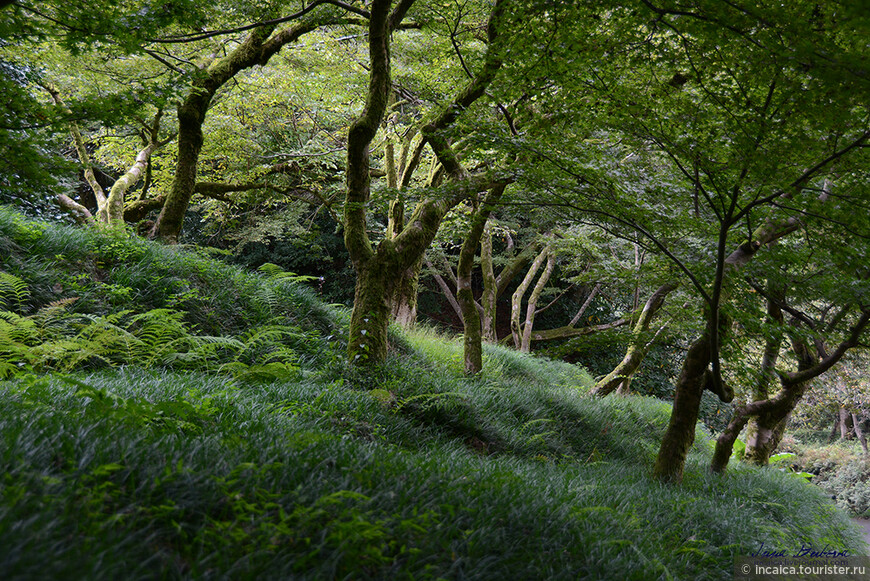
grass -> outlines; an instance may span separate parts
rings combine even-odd
[[[764,546],[796,551],[803,543],[863,552],[858,532],[822,492],[784,472],[740,467],[719,478],[707,473],[712,444],[701,427],[681,487],[661,485],[648,477],[670,406],[652,398],[588,399],[591,378],[578,367],[489,346],[482,376],[468,379],[461,374],[458,342],[425,329],[414,332],[393,331],[394,354],[385,364],[364,371],[343,365],[342,325],[347,313],[331,311],[306,289],[149,244],[110,268],[101,267],[102,235],[47,226],[38,227],[0,213],[0,243],[10,248],[1,269],[27,283],[30,293],[18,316],[32,316],[52,298],[51,281],[70,276],[63,261],[49,261],[68,235],[78,241],[63,248],[80,265],[92,265],[99,279],[80,282],[81,305],[97,316],[134,303],[143,310],[167,307],[174,288],[139,290],[140,281],[184,280],[189,287],[182,311],[189,328],[238,339],[253,326],[274,325],[295,329],[283,346],[298,354],[294,376],[227,373],[220,362],[183,369],[166,363],[145,369],[130,362],[92,361],[67,374],[30,370],[0,384],[0,570],[7,579],[732,579],[734,558]],[[107,298],[96,283],[129,287],[136,301]],[[217,282],[232,304],[215,303],[209,293]]]

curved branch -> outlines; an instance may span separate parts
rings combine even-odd
[[[780,374],[780,381],[783,386],[786,387],[806,382],[824,373],[839,361],[848,350],[857,346],[862,333],[870,321],[870,308],[866,308],[862,310],[862,315],[851,329],[848,337],[837,346],[837,348],[815,366],[797,372],[793,372],[785,374]]]
[[[161,44],[176,44],[193,42],[218,36],[243,32],[261,27],[275,26],[282,23],[296,20],[307,14],[319,6],[325,4],[330,4],[341,8],[349,12],[357,14],[365,18],[369,18],[369,12],[337,0],[316,0],[296,13],[283,17],[254,23],[240,27],[182,35],[172,37],[147,39],[149,42]]]

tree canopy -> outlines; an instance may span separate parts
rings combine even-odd
[[[777,3],[664,0],[573,2],[403,0],[209,3],[189,0],[122,5],[112,2],[5,2],[0,5],[0,85],[5,103],[0,123],[0,200],[56,217],[60,207],[81,223],[101,222],[173,243],[210,236],[226,249],[293,239],[303,248],[320,233],[343,237],[344,248],[328,260],[352,266],[356,276],[347,352],[354,366],[376,365],[387,357],[389,322],[414,323],[422,279],[443,291],[464,331],[466,372],[482,369],[481,343],[511,337],[517,347],[620,330],[622,361],[602,377],[594,392],[625,391],[651,349],[666,342],[683,353],[674,366],[675,408],[656,465],[656,477],[679,482],[705,390],[726,402],[740,402],[720,442],[717,470],[723,470],[738,432],[749,422],[752,437],[748,457],[764,464],[782,435],[783,423],[815,379],[833,369],[848,352],[863,349],[868,319],[870,92],[870,18],[859,1]]]

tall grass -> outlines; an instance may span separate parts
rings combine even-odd
[[[253,369],[277,349],[300,367],[291,377],[267,373],[228,373],[212,366],[185,371],[161,358],[113,361],[111,366],[79,366],[69,375],[28,371],[0,384],[0,570],[7,579],[732,579],[733,559],[764,546],[796,551],[802,543],[863,552],[858,532],[826,496],[797,477],[775,470],[739,468],[722,477],[707,474],[712,445],[704,428],[699,428],[682,487],[663,486],[648,476],[669,414],[669,405],[650,398],[589,399],[589,374],[575,366],[487,346],[483,374],[470,379],[462,374],[459,342],[424,329],[409,333],[392,329],[393,354],[384,364],[365,370],[345,367],[340,358],[346,313],[331,311],[299,284],[240,271],[197,255],[97,233],[33,224],[0,210],[0,246],[10,249],[2,263],[3,272],[27,284],[28,294],[9,301],[19,318],[33,317],[51,301],[75,296],[78,314],[97,321],[123,308],[142,313],[171,306],[185,317],[176,331],[185,336],[208,332],[238,342],[234,361]]]
[[[122,370],[79,377],[73,382],[52,378],[4,384],[2,396],[7,411],[0,420],[2,491],[0,510],[0,566],[8,579],[115,578],[301,578],[644,579],[731,579],[732,559],[760,545],[799,548],[801,543],[856,548],[860,543],[845,519],[824,496],[794,477],[772,470],[738,470],[723,478],[706,475],[707,441],[693,452],[684,487],[662,486],[647,477],[652,460],[642,451],[660,436],[661,404],[648,401],[596,402],[577,400],[549,419],[554,432],[586,431],[586,437],[548,443],[545,450],[523,444],[520,417],[513,437],[501,436],[512,448],[486,452],[451,432],[387,404],[371,392],[320,381],[242,387],[225,378],[195,374]],[[511,417],[536,398],[520,393],[481,408],[477,419],[497,425],[496,416]],[[626,427],[642,418],[653,422],[650,427],[630,432]],[[600,420],[612,417],[608,439]],[[600,455],[584,458],[589,447],[598,447]],[[570,461],[554,453],[568,450]]]

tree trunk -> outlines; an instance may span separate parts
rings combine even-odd
[[[717,440],[710,471],[721,473],[725,471],[733,450],[733,445],[742,429],[753,416],[758,418],[757,429],[747,442],[744,461],[759,465],[766,465],[769,457],[781,440],[789,415],[809,387],[809,380],[788,383],[781,379],[781,389],[774,397],[757,401],[738,407],[734,412],[728,426]],[[798,371],[806,371],[814,368],[818,360],[803,340],[792,337],[792,348],[798,360]]]
[[[84,206],[76,202],[64,194],[57,194],[57,200],[59,205],[73,216],[77,223],[81,225],[95,225],[96,223],[90,211]]]
[[[477,305],[474,299],[471,284],[475,253],[484,235],[484,231],[494,206],[503,194],[506,186],[497,186],[489,191],[481,206],[473,215],[469,231],[460,250],[459,260],[457,268],[457,299],[461,307],[464,333],[464,369],[466,374],[471,375],[479,373],[482,369],[482,333],[481,320]]]
[[[363,266],[357,266],[357,279],[355,287],[354,304],[350,325],[348,353],[351,362],[355,364],[363,364],[383,361],[387,357],[388,345],[388,328],[391,316],[389,297],[394,294],[391,285],[396,279],[396,268],[380,255],[373,258]]]
[[[495,20],[502,9],[498,1],[493,8],[487,28],[489,44],[483,69],[457,96],[454,100],[423,126],[421,132],[449,176],[459,186],[452,198],[434,197],[422,200],[407,221],[405,228],[392,238],[386,238],[374,249],[368,236],[366,222],[366,207],[370,198],[369,147],[383,119],[391,87],[389,48],[390,32],[410,5],[410,1],[400,2],[392,16],[387,17],[391,2],[387,0],[373,0],[370,5],[368,44],[369,48],[369,87],[363,112],[350,125],[347,143],[347,188],[344,219],[345,243],[357,274],[358,282],[352,317],[348,347],[349,360],[353,363],[378,363],[386,357],[386,335],[390,312],[389,305],[396,289],[393,285],[405,271],[421,260],[436,233],[445,214],[462,199],[481,191],[482,181],[492,188],[492,180],[469,175],[460,165],[456,156],[443,134],[443,130],[451,125],[462,111],[482,95],[502,64],[492,49],[496,34]],[[402,181],[406,178],[407,166]]]
[[[442,275],[438,273],[434,266],[428,258],[425,258],[425,262],[428,267],[432,271],[432,275],[450,305],[456,314],[458,319],[462,321],[462,312],[461,307],[456,299],[455,295],[447,283]]]
[[[836,436],[839,431],[840,420],[839,411],[834,414],[834,420],[832,426],[831,431],[828,438],[828,443],[833,443],[836,438]]]
[[[850,439],[851,435],[850,422],[850,415],[844,407],[840,407],[839,411],[840,421],[839,423],[840,427],[840,435],[841,439],[845,440]]]
[[[520,349],[522,345],[522,332],[520,322],[520,314],[522,299],[531,283],[550,251],[549,246],[546,246],[538,255],[533,262],[524,278],[512,296],[511,307],[511,331],[515,348]]]
[[[196,184],[198,158],[203,144],[202,126],[212,95],[195,89],[178,108],[177,115],[179,127],[176,166],[173,182],[160,213],[154,225],[153,233],[166,242],[176,243],[180,234],[184,217]]]
[[[392,320],[403,327],[408,328],[415,324],[417,315],[417,303],[420,271],[421,271],[423,258],[421,254],[419,259],[409,268],[402,272],[391,301],[391,308]]]
[[[202,127],[210,104],[216,92],[239,72],[255,65],[263,65],[286,44],[293,42],[304,34],[313,30],[323,23],[312,19],[295,25],[272,36],[277,24],[268,24],[255,28],[247,38],[225,57],[214,59],[192,84],[191,90],[178,108],[177,114],[179,127],[176,167],[174,179],[162,210],[152,230],[152,235],[170,243],[176,243],[180,234],[184,217],[195,189],[198,160],[203,143]]]
[[[760,416],[750,416],[746,428],[746,452],[744,456],[744,461],[759,465],[766,465],[769,457],[782,437],[787,420],[778,421],[768,413]],[[778,335],[774,334],[766,338],[761,362],[760,375],[754,387],[752,396],[754,401],[768,400],[770,383],[774,376],[782,341]],[[785,289],[777,287],[768,280],[767,290],[770,297],[767,301],[767,321],[772,324],[783,324],[783,314],[777,303],[785,301]]]
[[[549,280],[555,267],[555,255],[551,250],[547,257],[547,264],[544,271],[538,280],[527,302],[525,322],[522,327],[522,336],[521,340],[520,351],[526,353],[530,352],[531,344],[531,336],[537,307],[537,303],[542,292]]]
[[[480,244],[480,257],[483,286],[481,301],[482,312],[481,317],[481,326],[482,340],[491,343],[496,343],[498,339],[496,330],[497,300],[497,282],[494,272],[493,262],[492,227],[489,220],[484,229]]]
[[[610,373],[597,383],[591,392],[592,395],[602,397],[612,392],[630,379],[639,367],[649,349],[649,345],[645,345],[645,335],[655,315],[664,304],[666,296],[678,287],[678,282],[664,284],[658,288],[647,301],[634,327],[628,349],[623,359]],[[625,385],[622,391],[627,391],[629,385]]]
[[[701,391],[705,386],[703,378],[699,376],[702,351],[706,353],[706,364],[712,364],[711,381],[706,384],[724,403],[733,400],[733,391],[721,380],[718,346],[727,328],[727,319],[721,312],[722,292],[726,276],[731,276],[751,261],[759,249],[795,231],[799,226],[799,221],[793,217],[783,220],[770,220],[753,232],[750,240],[740,244],[728,257],[723,256],[728,230],[728,219],[720,223],[719,243],[717,250],[717,272],[713,290],[707,297],[708,321],[706,333],[692,347],[705,345],[705,350],[696,350],[695,355],[686,359],[676,386],[675,402],[668,429],[661,445],[654,470],[654,476],[659,479],[674,482],[681,481],[685,458],[694,436],[694,430],[699,411]],[[788,378],[789,384],[802,382],[805,374],[797,373]],[[867,323],[862,317],[861,329]],[[723,460],[726,464],[731,451]],[[714,456],[714,463],[721,459]],[[842,352],[832,360],[838,360]],[[702,372],[706,376],[706,366]],[[834,363],[826,362],[828,367]],[[684,414],[684,418],[676,417]]]
[[[747,436],[746,448],[743,458],[744,462],[760,466],[767,466],[770,457],[776,449],[784,434],[791,412],[763,414],[756,419],[754,432]]]
[[[681,483],[686,457],[695,437],[695,428],[699,413],[701,398],[705,385],[707,370],[710,360],[710,348],[708,336],[705,334],[694,342],[689,349],[676,385],[675,398],[667,430],[663,438],[654,466],[653,475],[657,479],[673,483]]]
[[[158,146],[157,142],[152,142],[138,153],[134,163],[122,177],[115,181],[110,190],[106,205],[106,220],[112,227],[124,227],[124,209],[126,192],[137,183],[149,163],[151,155]]]
[[[851,414],[851,415],[855,432],[861,444],[864,454],[868,454],[868,445],[866,435],[861,426],[859,417],[855,413]]]

